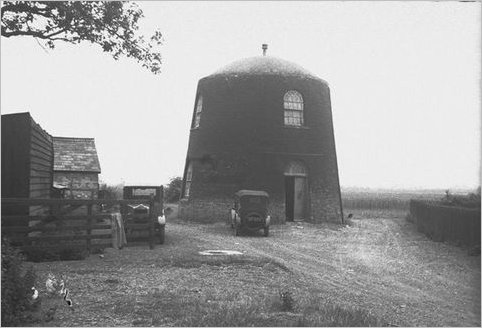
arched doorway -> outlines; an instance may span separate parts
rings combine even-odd
[[[285,208],[286,220],[291,221],[298,220],[306,218],[308,201],[308,173],[305,166],[301,162],[293,161],[288,164],[284,172],[285,186]]]

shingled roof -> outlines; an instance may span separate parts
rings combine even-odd
[[[53,137],[54,159],[54,171],[64,171],[87,172],[95,172],[100,173],[101,171],[94,140],[93,138],[82,138],[60,137]]]

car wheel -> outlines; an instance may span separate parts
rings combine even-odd
[[[268,237],[269,233],[269,227],[270,226],[264,228],[264,237]]]
[[[160,227],[160,234],[159,238],[160,244],[164,244],[165,238],[165,227],[164,225]]]

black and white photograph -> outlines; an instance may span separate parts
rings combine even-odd
[[[482,1],[2,1],[0,51],[1,153],[1,326],[6,327],[352,327],[481,327],[481,146]]]

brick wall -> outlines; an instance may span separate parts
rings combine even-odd
[[[98,173],[80,172],[54,172],[54,182],[68,187],[70,190],[66,194],[66,198],[79,199],[97,199],[98,197],[99,186],[98,177]]]
[[[274,222],[285,222],[285,169],[291,161],[300,161],[308,171],[308,202],[305,212],[305,219],[314,222],[328,221],[341,222],[341,210],[339,184],[329,89],[326,83],[317,79],[298,77],[272,76],[209,76],[199,81],[197,94],[203,96],[203,106],[199,128],[191,129],[186,164],[192,163],[193,169],[189,199],[181,201],[180,215],[193,220],[212,220],[226,216],[234,193],[241,189],[263,190],[269,193],[271,202],[270,211]],[[283,95],[289,90],[296,90],[302,94],[304,102],[304,127],[288,127],[284,125]]]
[[[180,201],[179,212],[179,218],[185,220],[205,223],[220,222],[229,222],[230,218],[230,211],[233,206],[233,198],[230,199],[221,198],[217,199],[200,199],[191,201],[183,200]],[[284,204],[275,201],[270,203],[268,207],[268,213],[271,217],[271,224],[284,224],[286,220],[284,214]]]

